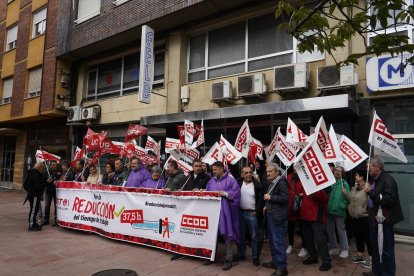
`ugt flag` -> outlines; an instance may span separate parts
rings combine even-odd
[[[379,149],[392,156],[405,163],[408,163],[407,159],[394,139],[387,129],[387,128],[383,122],[378,116],[376,112],[375,112],[368,141],[371,145]]]
[[[42,150],[37,150],[35,155],[36,159],[37,162],[52,161],[60,162],[61,158],[61,157],[58,156],[50,153],[46,151]]]

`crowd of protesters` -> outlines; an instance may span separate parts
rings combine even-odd
[[[355,183],[351,188],[345,178],[343,167],[332,165],[331,169],[336,179],[336,183],[326,189],[307,195],[296,171],[290,168],[286,174],[282,174],[283,170],[275,162],[261,165],[255,164],[239,168],[240,174],[225,167],[222,162],[216,162],[210,167],[197,158],[192,163],[193,171],[186,176],[175,161],[169,160],[163,170],[161,164],[143,164],[138,158],[134,158],[126,165],[123,159],[116,158],[108,161],[102,174],[97,166],[85,166],[84,160],[78,161],[72,169],[67,161],[62,161],[60,167],[57,162],[51,161],[48,166],[47,173],[44,162],[38,162],[28,173],[25,183],[25,188],[28,192],[27,199],[30,203],[29,224],[29,231],[40,231],[42,227],[50,223],[50,209],[53,203],[56,207],[56,180],[85,182],[91,184],[158,189],[169,191],[218,191],[222,198],[219,225],[219,233],[223,238],[225,246],[225,257],[223,270],[230,270],[233,263],[246,259],[247,244],[251,246],[251,263],[259,267],[264,240],[268,240],[271,254],[269,261],[261,263],[265,267],[275,270],[272,275],[287,275],[287,256],[296,250],[304,265],[318,264],[321,259],[319,271],[327,271],[331,269],[331,259],[337,256],[344,259],[349,258],[349,245],[350,229],[356,241],[357,254],[349,260],[371,270],[363,273],[365,275],[392,275],[396,274],[393,225],[403,220],[397,186],[394,179],[384,170],[384,163],[379,157],[371,157],[366,169],[354,171]],[[378,247],[378,224],[376,217],[380,205],[386,218],[383,224],[383,251],[381,262]],[[182,259],[184,255],[174,254],[170,260]],[[233,243],[237,243],[237,254],[233,255]],[[295,243],[295,237],[301,237],[301,242]],[[44,213],[40,204],[44,198]],[[56,225],[56,208],[53,224]],[[346,227],[346,221],[350,221],[350,227]],[[204,265],[210,265],[212,261],[206,261]],[[367,167],[370,175],[367,182]],[[39,218],[37,213],[42,213],[43,217]]]

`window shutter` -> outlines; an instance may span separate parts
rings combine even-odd
[[[31,70],[29,73],[29,87],[28,92],[31,93],[40,91],[41,87],[42,68],[37,68],[39,69]]]
[[[17,25],[7,30],[7,44],[11,43],[12,42],[17,40],[17,35],[18,27]]]
[[[101,1],[99,0],[79,0],[78,5],[78,19],[81,19],[90,15],[100,10]]]
[[[47,11],[47,9],[45,8],[35,13],[33,17],[33,24],[35,25],[40,22],[41,22],[46,19]]]
[[[3,81],[3,99],[12,97],[13,83],[13,78],[11,78]]]

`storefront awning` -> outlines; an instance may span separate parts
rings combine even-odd
[[[322,113],[334,113],[338,114],[338,111],[343,111],[342,115],[346,114],[357,117],[359,116],[359,106],[349,95],[345,94],[341,95],[326,96],[276,102],[272,102],[256,104],[241,105],[230,107],[188,112],[175,113],[163,115],[140,117],[140,125],[158,125],[183,122],[185,120],[197,121],[202,119],[207,120],[211,120],[235,118],[241,117],[246,118],[254,116],[291,114],[315,112]]]

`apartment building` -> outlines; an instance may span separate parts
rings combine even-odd
[[[63,157],[67,157],[68,133],[69,129],[66,125],[66,113],[61,110],[67,101],[67,89],[61,86],[61,77],[67,72],[56,61],[56,32],[58,1],[36,0],[31,1],[25,0],[1,0],[0,5],[0,143],[0,187],[21,189],[25,171],[35,163],[34,157],[36,149],[41,146],[46,150],[58,154]]]
[[[275,1],[230,0],[226,1],[200,1],[78,0],[61,2],[58,13],[57,54],[58,64],[64,64],[70,72],[73,88],[70,93],[72,107],[68,119],[74,134],[74,145],[79,145],[88,126],[97,131],[104,129],[109,130],[108,136],[114,140],[123,140],[128,123],[133,122],[148,126],[150,135],[162,139],[166,137],[177,138],[177,125],[187,119],[197,122],[204,120],[206,136],[205,151],[223,134],[230,142],[234,142],[238,131],[244,120],[248,118],[252,135],[264,144],[269,144],[279,126],[285,134],[288,116],[307,134],[322,114],[327,124],[333,124],[337,133],[345,134],[357,143],[368,153],[369,147],[367,140],[374,108],[399,140],[410,162],[406,165],[386,156],[387,168],[399,182],[400,194],[406,217],[413,217],[414,207],[409,198],[413,195],[414,109],[414,78],[399,76],[398,66],[391,57],[361,59],[358,66],[336,68],[334,58],[317,52],[301,54],[297,51],[295,38],[277,29],[280,22],[275,19]],[[150,104],[138,102],[138,88],[141,28],[145,23],[155,30],[155,54],[154,83]],[[343,49],[334,55],[339,58],[365,49],[360,39],[354,39]],[[400,232],[414,233],[414,222],[408,219],[398,225]],[[407,33],[413,39],[413,28],[402,24],[397,31]],[[407,65],[406,74],[413,74],[412,65]]]

